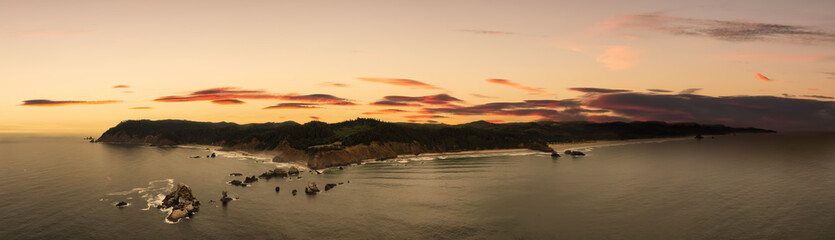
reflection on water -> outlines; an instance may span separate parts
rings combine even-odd
[[[192,238],[297,239],[441,238],[510,239],[522,238],[545,239],[826,239],[835,236],[835,208],[831,202],[835,193],[835,134],[774,134],[763,135],[719,136],[715,139],[670,141],[585,148],[589,156],[552,159],[549,155],[530,152],[433,157],[420,156],[329,170],[319,174],[302,171],[301,179],[263,179],[246,188],[231,186],[226,182],[244,177],[229,176],[233,171],[255,176],[275,166],[232,155],[220,155],[216,158],[189,158],[211,153],[201,148],[159,148],[136,145],[92,144],[73,139],[49,140],[3,140],[0,145],[4,167],[0,169],[0,208],[5,217],[0,219],[0,235],[4,238],[156,238],[160,236],[179,236]],[[164,223],[165,213],[149,207],[177,181],[189,184],[203,204],[199,213],[192,219],[173,225]],[[304,186],[314,180],[322,190],[327,183],[344,183],[314,196],[303,194]],[[222,190],[241,198],[224,206],[218,202]],[[118,209],[112,205],[119,201],[130,202],[130,206]],[[293,189],[300,191],[295,197],[290,193]]]

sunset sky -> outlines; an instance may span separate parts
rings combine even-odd
[[[712,123],[792,131],[835,130],[835,1],[527,1],[451,0],[391,1],[166,1],[0,1],[0,133],[73,134],[98,136],[108,128],[126,119],[183,119],[199,121],[250,123],[318,120],[331,123],[363,117],[387,121],[458,124],[474,121],[511,122],[546,120],[630,121],[637,120]]]

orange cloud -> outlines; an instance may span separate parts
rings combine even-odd
[[[366,115],[384,114],[388,114],[399,113],[408,112],[408,111],[397,109],[381,109],[383,110],[379,110],[372,112],[365,112],[361,114]]]
[[[273,106],[269,106],[262,109],[307,109],[318,108],[315,104],[305,103],[280,103],[278,104]]]
[[[130,86],[126,85],[117,85],[115,86],[111,87],[113,88],[130,88]]]
[[[812,91],[818,91],[821,89],[813,88],[807,88],[807,90]]]
[[[244,104],[245,102],[235,99],[219,99],[217,100],[212,100],[211,103],[219,104],[220,105],[233,105]]]
[[[517,83],[512,82],[508,80],[502,79],[488,79],[485,81],[492,83],[504,85],[509,86],[526,91],[537,94],[542,94],[546,93],[544,90],[537,88],[528,87]]]
[[[349,85],[341,83],[325,82],[324,83],[320,83],[319,85],[333,87],[348,87]]]
[[[135,110],[143,110],[154,109],[151,107],[133,107],[128,109]]]
[[[428,119],[443,118],[447,118],[449,117],[438,115],[411,115],[409,116],[404,116],[404,118],[411,119]]]
[[[418,81],[409,79],[382,78],[355,78],[362,81],[371,82],[381,83],[400,86],[407,86],[412,88],[433,89],[443,89],[438,87]]]
[[[486,122],[495,123],[504,123],[507,121],[501,120],[485,120]]]
[[[383,101],[379,101],[372,104],[373,105],[381,105],[378,103],[384,102],[391,106],[395,106],[398,104],[403,104],[400,106],[413,106],[409,103],[414,102],[431,105],[436,105],[453,106],[452,102],[463,102],[459,99],[446,94],[436,94],[438,95],[421,96],[417,97],[401,96],[385,96]]]
[[[316,121],[320,120],[320,117],[314,116],[310,116],[308,117],[314,120],[318,120]]]
[[[755,76],[760,80],[767,83],[767,82],[774,81],[769,78],[759,73],[756,73]]]
[[[20,106],[54,106],[77,105],[92,105],[103,104],[118,103],[123,101],[112,100],[96,101],[80,101],[74,100],[60,101],[56,101],[44,99],[36,99],[32,100],[25,100]]]
[[[204,101],[210,101],[232,99],[267,99],[314,103],[320,103],[332,105],[342,105],[347,106],[356,104],[346,99],[326,94],[312,94],[306,95],[288,94],[284,95],[268,93],[262,90],[241,90],[237,88],[228,87],[216,88],[201,90],[182,96],[167,96],[154,99],[154,101],[163,102],[181,102]]]
[[[606,49],[604,53],[597,57],[597,61],[604,64],[609,68],[613,70],[621,70],[631,68],[637,61],[638,53],[631,48],[626,46],[613,46]]]

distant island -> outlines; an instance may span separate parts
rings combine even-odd
[[[373,119],[358,118],[353,120],[330,124],[318,121],[313,121],[303,124],[290,121],[278,123],[240,124],[224,122],[217,123],[180,120],[130,120],[124,121],[104,132],[95,142],[152,144],[157,146],[190,144],[219,146],[223,149],[265,153],[274,156],[273,161],[305,164],[312,169],[320,169],[351,164],[370,159],[389,159],[404,154],[412,154],[524,148],[541,151],[552,151],[547,144],[603,140],[619,140],[729,134],[734,133],[765,133],[774,131],[755,128],[736,128],[720,125],[710,125],[691,123],[668,123],[655,121],[637,122],[617,122],[599,123],[578,121],[574,122],[561,122],[547,121],[497,124],[484,121],[478,121],[459,125],[400,123],[385,122]]]

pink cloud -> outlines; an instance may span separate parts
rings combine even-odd
[[[522,90],[537,94],[542,94],[546,93],[545,91],[539,88],[534,88],[522,85],[508,80],[502,79],[487,79],[486,82],[497,84],[509,86]]]
[[[609,69],[616,70],[622,70],[630,68],[637,62],[638,57],[638,53],[630,47],[624,46],[613,46],[606,49],[603,54],[599,55],[596,60],[601,63],[605,64]]]
[[[443,89],[432,85],[415,80],[407,79],[385,78],[355,78],[358,80],[369,82],[381,83],[399,86],[405,86],[413,88],[428,89]]]
[[[767,82],[774,81],[769,78],[759,73],[756,73],[755,76],[760,80],[767,83]]]

